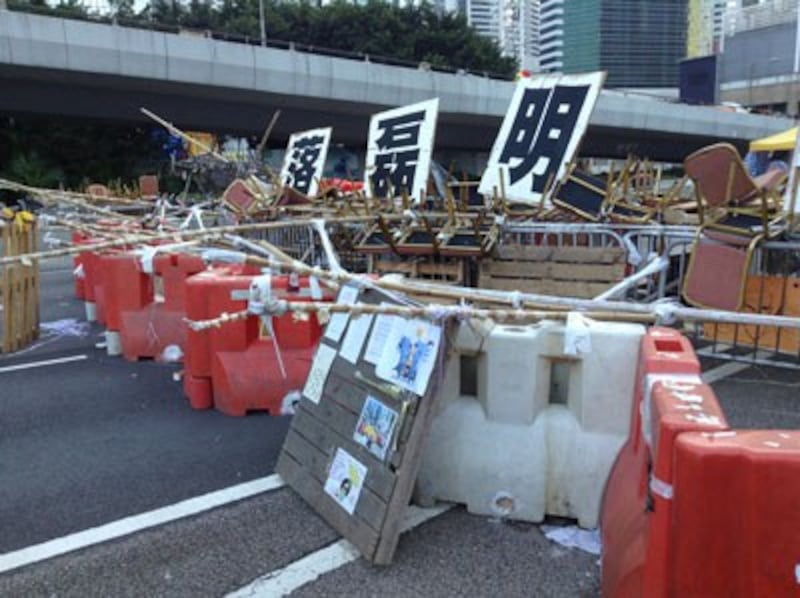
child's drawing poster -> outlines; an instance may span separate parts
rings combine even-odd
[[[337,448],[324,488],[325,492],[330,496],[344,509],[350,514],[354,513],[368,469],[343,449]]]
[[[396,318],[385,344],[379,361],[376,368],[376,375],[382,379],[391,382],[420,396],[424,395],[437,357],[441,334],[441,328],[426,320]]]
[[[363,446],[379,459],[383,460],[392,441],[394,431],[398,418],[398,413],[372,396],[367,396],[354,432],[354,440]]]

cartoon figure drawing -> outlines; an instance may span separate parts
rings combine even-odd
[[[383,404],[372,396],[368,396],[362,409],[354,434],[354,440],[363,446],[373,454],[380,459],[384,459],[387,452],[398,416],[397,412]]]
[[[330,467],[327,480],[324,485],[324,491],[331,497],[348,513],[353,514],[356,507],[367,471],[366,467],[341,448],[337,448],[334,459]]]
[[[429,351],[433,348],[434,344],[432,340],[425,341],[425,329],[421,327],[417,329],[416,339],[412,339],[407,336],[402,336],[398,344],[399,356],[398,362],[393,369],[397,378],[399,378],[413,384],[416,379],[418,368],[421,362],[425,360]]]
[[[345,499],[349,494],[352,488],[352,481],[348,478],[344,478],[341,482],[336,498],[341,501]]]

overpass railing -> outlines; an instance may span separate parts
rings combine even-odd
[[[173,34],[200,37],[221,41],[280,49],[358,61],[449,74],[477,76],[497,80],[511,80],[510,76],[492,72],[437,65],[375,54],[369,54],[290,41],[268,38],[262,42],[260,37],[231,32],[189,28],[178,25],[164,24],[142,19],[82,14],[63,9],[29,5],[17,5],[9,3],[8,9],[13,11],[101,24]]]

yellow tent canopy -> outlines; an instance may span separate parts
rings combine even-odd
[[[794,150],[798,133],[798,127],[794,127],[786,131],[753,141],[749,145],[750,152],[773,151],[790,151]]]

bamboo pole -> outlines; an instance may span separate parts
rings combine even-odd
[[[489,309],[446,305],[430,304],[422,306],[358,304],[354,305],[324,302],[296,302],[277,300],[265,309],[265,314],[255,314],[247,310],[243,310],[231,313],[224,312],[217,317],[205,320],[194,320],[184,319],[192,330],[199,331],[220,327],[225,324],[243,320],[250,316],[271,314],[280,315],[289,312],[300,314],[323,313],[329,314],[347,313],[355,317],[362,315],[389,315],[407,318],[422,318],[438,321],[449,319],[467,319],[492,320],[498,322],[530,323],[545,320],[566,320],[569,311],[538,311],[518,309]],[[631,316],[627,314],[614,314],[603,312],[585,312],[583,316],[597,320],[631,322]],[[632,320],[644,323],[652,323],[655,317],[651,315],[637,315]]]
[[[144,107],[140,107],[140,111],[147,117],[161,125],[171,133],[190,143],[194,144],[224,163],[230,163],[229,160],[212,148],[191,136],[175,126],[171,122],[167,121]]]
[[[79,246],[4,257],[0,258],[0,265],[27,262],[33,260],[45,260],[80,253],[85,251],[90,252],[125,246],[135,246],[164,240],[178,242],[186,240],[213,241],[221,239],[223,235],[243,232],[268,230],[292,227],[302,227],[311,226],[315,220],[306,218],[288,221],[276,221],[230,225],[210,228],[201,230],[172,231],[164,233],[154,234],[150,233],[120,234],[117,238]],[[372,222],[374,217],[352,216],[350,217],[340,217],[326,220],[326,224],[348,224]],[[406,217],[399,214],[388,214],[382,217],[392,221],[401,220]]]

